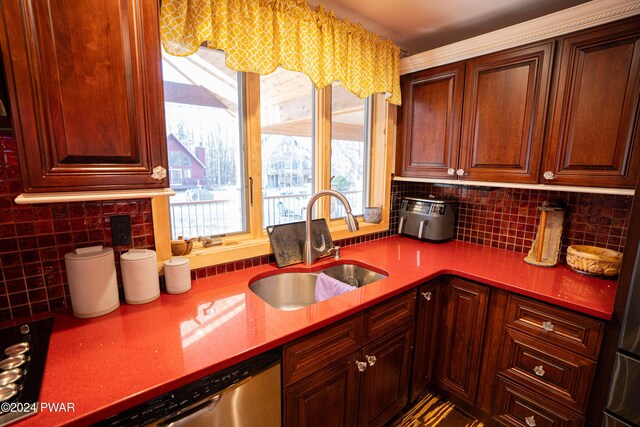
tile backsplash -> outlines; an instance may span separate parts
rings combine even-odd
[[[114,251],[117,263],[121,253],[132,247],[154,249],[154,242],[150,199],[113,201],[22,205],[15,204],[14,199],[22,191],[14,139],[9,137],[0,137],[0,258],[0,321],[46,312],[60,311],[68,307],[69,295],[65,270],[64,255],[76,248],[97,245],[112,246],[111,239],[110,217],[116,215],[130,215],[132,228],[132,246],[117,246]]]
[[[116,264],[121,253],[132,247],[154,249],[154,243],[151,204],[149,199],[25,205],[16,205],[13,200],[22,190],[16,152],[15,139],[0,135],[0,321],[46,312],[65,310],[70,304],[64,260],[64,255],[77,247],[97,245],[111,246],[110,216],[127,214],[131,217],[133,245],[115,247]],[[438,187],[431,184],[407,182],[394,182],[392,186],[393,202],[391,216],[390,231],[339,240],[336,245],[346,246],[387,237],[397,232],[399,200],[404,196],[426,197],[431,194],[437,197],[452,197],[458,200],[458,214],[455,233],[456,239],[524,253],[528,251],[537,231],[539,214],[536,208],[545,201],[553,202],[560,197],[568,206],[563,232],[562,253],[569,244],[585,244],[602,246],[616,250],[622,250],[629,223],[629,216],[632,197],[515,189],[497,189],[493,191]],[[273,255],[242,260],[192,271],[192,279],[200,278],[274,262]]]
[[[537,234],[540,214],[536,208],[544,202],[554,203],[560,198],[567,206],[564,223],[561,251],[562,260],[569,245],[594,245],[619,251],[623,250],[628,227],[632,196],[560,192],[554,191],[500,188],[490,191],[457,187],[441,187],[434,184],[396,181],[392,187],[393,199],[395,203],[391,219],[391,230],[397,233],[398,219],[398,205],[402,197],[414,197],[425,198],[429,196],[452,198],[458,200],[455,239],[522,253],[528,252]]]

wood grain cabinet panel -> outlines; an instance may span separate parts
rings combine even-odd
[[[415,310],[416,296],[415,292],[410,292],[399,296],[373,308],[366,310],[364,317],[365,340],[369,342],[388,333],[396,331],[397,329],[413,319],[415,315]]]
[[[344,321],[308,335],[304,339],[285,345],[283,352],[283,382],[285,386],[313,374],[336,361],[349,355],[360,349],[364,342],[363,335],[363,315],[357,315]]]
[[[285,345],[283,354],[284,412],[284,426],[383,426],[403,409],[408,400],[409,383],[413,342],[415,291],[410,291],[315,333]]]
[[[324,427],[328,426],[349,427],[357,425],[358,415],[358,396],[361,375],[356,368],[355,355],[337,361],[332,365],[318,371],[304,380],[284,390],[284,409],[283,420],[285,426],[312,426]]]
[[[574,352],[596,359],[598,355],[604,329],[604,323],[596,319],[548,305],[544,303],[513,295],[509,299],[506,324],[510,327],[535,336],[543,340]]]
[[[507,330],[505,347],[504,347],[500,373],[552,400],[556,401],[581,412],[585,410],[595,371],[596,363],[590,360],[513,330]]]
[[[363,348],[362,353],[363,360],[369,363],[361,378],[359,426],[383,426],[406,406],[408,399],[409,371],[411,359],[412,337],[412,327],[406,326],[384,338]]]
[[[416,326],[412,376],[410,396],[411,401],[416,400],[420,395],[426,391],[434,379],[434,374],[437,346],[438,331],[440,327],[440,310],[442,287],[445,286],[444,280],[434,280],[422,286],[418,289]]]
[[[436,381],[437,385],[472,405],[474,404],[478,383],[480,361],[485,327],[489,288],[481,285],[456,278],[451,278],[442,295],[443,299],[442,317],[438,345],[438,357],[436,371]]]
[[[458,160],[464,77],[464,62],[456,63],[419,72],[404,77],[402,82],[403,104],[398,123],[398,164],[397,169],[402,176],[449,178],[448,169],[457,167]]]
[[[640,168],[640,144],[638,112],[640,95],[640,22],[635,18],[624,22],[596,28],[570,35],[560,39],[555,93],[552,103],[551,123],[544,171],[549,171],[551,179],[542,178],[542,182],[554,184],[633,188]]]
[[[545,42],[521,48],[517,48],[484,56],[467,61],[460,162],[464,179],[531,183],[537,183],[543,141],[547,99],[550,82],[553,42]]]
[[[549,401],[540,400],[536,395],[532,394],[525,388],[502,378],[498,378],[498,390],[496,398],[496,415],[493,419],[501,425],[519,427],[577,427],[583,425],[584,419],[583,417]]]
[[[158,2],[134,0],[99,1],[95,0],[8,0],[1,3],[0,24],[4,59],[13,109],[14,125],[24,189],[28,192],[146,188],[168,187],[168,178],[156,179],[151,176],[155,167],[167,168],[158,21]]]

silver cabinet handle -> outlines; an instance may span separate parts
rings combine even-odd
[[[369,366],[373,366],[376,363],[377,359],[375,356],[371,355],[365,355],[365,357],[367,360],[369,364]]]
[[[455,173],[456,172],[455,169],[451,168],[448,168],[447,170],[447,174],[451,176],[453,176]]]
[[[462,176],[465,175],[465,171],[462,169],[458,169],[456,172],[456,173],[458,176]]]
[[[556,178],[557,176],[556,174],[551,171],[545,171],[543,175],[544,179],[548,180],[552,180]]]
[[[548,321],[544,321],[542,324],[543,329],[546,331],[551,332],[554,330],[554,326],[552,322]]]
[[[430,292],[422,292],[422,296],[428,301],[430,301],[432,298],[432,293]]]
[[[355,360],[357,361],[355,361],[358,371],[363,372],[367,367],[367,363],[365,362]]]
[[[538,376],[543,377],[545,374],[546,373],[542,365],[538,366],[535,366],[533,369],[534,373]]]
[[[536,425],[535,419],[534,416],[529,416],[531,417],[525,417],[525,423],[530,427],[535,427]]]

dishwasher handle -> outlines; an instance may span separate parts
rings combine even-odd
[[[221,393],[211,397],[187,411],[183,412],[160,424],[161,426],[172,427],[179,427],[188,425],[193,420],[198,417],[215,409],[221,398]]]
[[[253,376],[248,376],[242,380],[223,390],[219,393],[212,396],[169,418],[158,424],[158,426],[165,427],[178,427],[187,426],[193,420],[213,410],[219,404],[222,395],[242,386],[253,378]]]

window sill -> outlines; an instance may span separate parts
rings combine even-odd
[[[269,240],[265,233],[262,239],[236,238],[232,236],[223,238],[223,245],[214,247],[206,248],[202,247],[200,243],[196,243],[191,253],[185,256],[190,262],[190,266],[191,270],[209,267],[221,264],[238,261],[245,259],[271,254],[272,252]],[[340,220],[335,220],[330,225],[330,230],[333,240],[336,241],[347,238],[355,237],[388,230],[388,220],[377,224],[364,223],[360,221],[360,229],[356,232],[352,233],[348,231],[344,222]],[[162,266],[164,260],[160,260]]]

